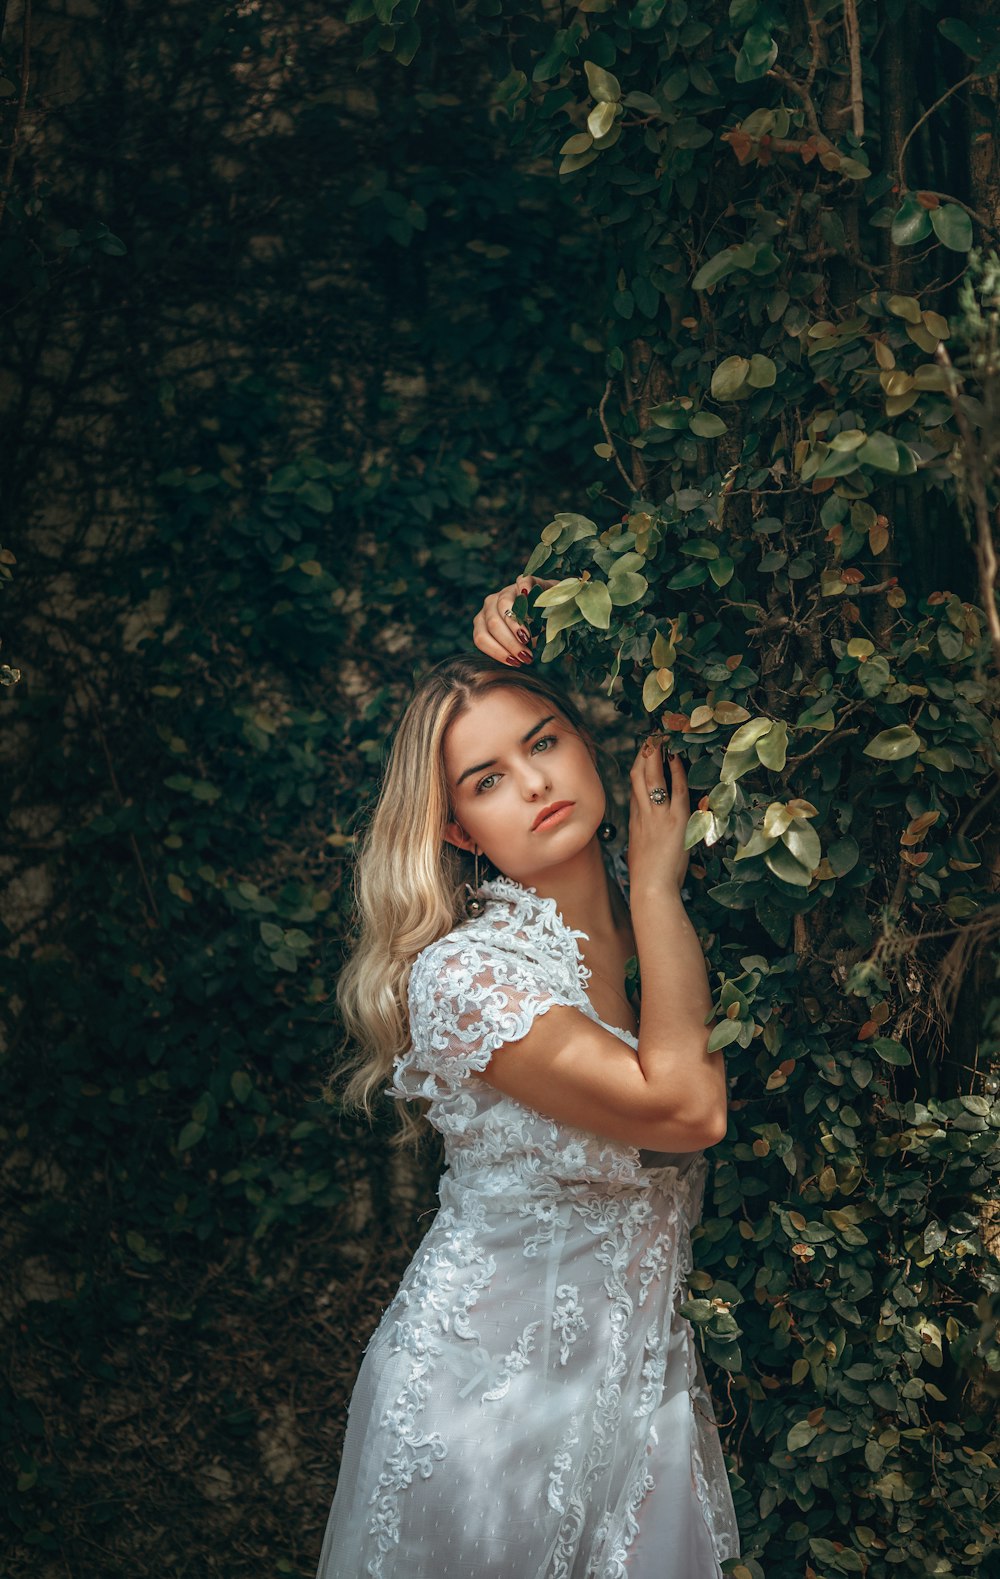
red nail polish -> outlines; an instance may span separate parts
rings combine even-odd
[[[508,656],[505,660],[506,664],[513,666],[518,666],[520,662],[519,658]]]
[[[530,647],[531,643],[531,639],[527,631],[519,627],[517,630],[517,634],[522,643],[526,646]]]
[[[532,656],[530,652],[525,652],[518,655],[517,662],[521,664],[530,664],[532,661]]]

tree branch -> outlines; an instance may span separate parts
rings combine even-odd
[[[844,21],[850,70],[850,104],[852,115],[852,127],[854,134],[860,141],[864,135],[864,110],[862,86],[861,40],[856,5],[856,0],[844,0]]]
[[[905,169],[905,155],[909,144],[918,130],[947,99],[973,79],[973,73],[969,73],[959,81],[950,86],[919,118],[910,129],[904,138],[900,147],[898,157],[898,183],[902,191],[906,190]]]
[[[605,390],[599,405],[598,414],[606,440],[612,451],[612,457],[619,472],[634,496],[639,490],[634,481],[625,469],[621,461],[606,419],[605,410],[613,385],[614,381],[609,379],[606,384]]]

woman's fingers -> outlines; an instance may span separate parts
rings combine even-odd
[[[473,620],[473,638],[476,646],[488,656],[515,667],[530,663],[532,658],[532,637],[527,625],[516,620],[512,612],[515,599],[522,594],[526,595],[534,586],[548,587],[556,583],[539,578],[520,576],[515,582],[486,597],[482,608]]]
[[[677,811],[682,814],[685,822],[689,814],[689,794],[685,767],[678,753],[667,755],[667,767],[664,762],[662,737],[649,736],[639,749],[630,775],[634,793],[648,798],[653,790],[666,790],[669,803],[668,811]],[[663,807],[665,803],[658,798],[653,804]]]
[[[517,665],[531,658],[530,637],[525,627],[515,620],[510,613],[517,593],[516,584],[504,588],[498,593],[488,595],[473,622],[473,638],[477,647],[487,655],[499,661]]]
[[[690,806],[686,772],[679,755],[668,757],[668,766],[663,759],[663,735],[652,735],[640,747],[631,771],[632,801],[629,830],[629,863],[634,883],[641,881],[682,885],[688,864],[688,855],[683,847]]]

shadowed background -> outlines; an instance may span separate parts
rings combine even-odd
[[[357,41],[325,5],[218,7],[70,2],[27,17],[31,78],[5,250],[5,520],[18,523],[16,578],[4,595],[4,657],[23,671],[6,707],[5,1009],[4,1292],[7,1404],[0,1414],[7,1575],[311,1574],[332,1488],[349,1390],[366,1340],[414,1247],[433,1194],[437,1159],[391,1155],[382,1128],[340,1121],[318,1098],[337,1043],[330,1001],[345,920],[351,836],[415,668],[470,644],[471,617],[486,590],[513,575],[594,442],[585,402],[601,346],[591,338],[592,244],[548,172],[519,166],[491,137],[483,60],[407,73],[382,55],[359,68]],[[18,66],[25,16],[10,11],[3,43]]]

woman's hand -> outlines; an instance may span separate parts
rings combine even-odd
[[[515,620],[510,614],[515,598],[537,586],[544,589],[556,585],[555,581],[522,575],[513,583],[487,596],[473,623],[473,638],[476,646],[486,655],[511,665],[531,663],[534,640],[526,625]]]
[[[688,867],[689,853],[683,845],[690,812],[690,800],[685,769],[678,755],[669,758],[670,784],[665,783],[662,737],[654,736],[648,738],[638,752],[630,773],[631,791],[628,848],[630,891],[633,898],[642,891],[662,892],[665,887],[680,890]],[[651,792],[663,791],[667,797],[658,803],[650,798]]]

